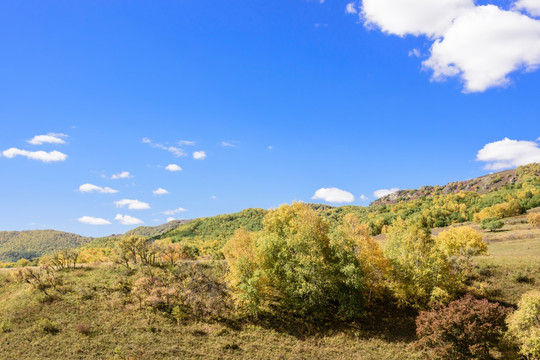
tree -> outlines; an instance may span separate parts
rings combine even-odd
[[[466,281],[465,277],[469,275],[473,267],[472,258],[476,256],[487,254],[487,244],[482,240],[482,236],[479,232],[472,228],[463,226],[464,227],[452,227],[447,230],[440,232],[435,238],[436,247],[453,263],[453,267],[455,271],[460,277],[460,281]]]
[[[259,304],[267,307],[271,304],[280,308],[303,316],[320,317],[333,313],[345,317],[359,316],[363,306],[363,273],[358,259],[350,242],[342,246],[332,246],[328,223],[313,210],[301,202],[292,205],[284,205],[268,212],[263,221],[263,231],[256,233],[237,232],[224,249],[224,253],[229,263],[229,282],[239,298],[244,298],[251,308],[260,308]]]
[[[519,345],[521,354],[526,358],[532,360],[536,360],[540,359],[540,291],[534,290],[524,294],[518,304],[518,309],[512,314],[507,319],[509,334],[512,338],[516,340]]]
[[[454,359],[458,360],[477,359],[491,359],[490,350],[498,348],[506,328],[505,323],[505,317],[508,311],[497,303],[489,303],[486,299],[478,300],[469,294],[462,298],[451,302],[445,307],[439,306],[432,310],[421,312],[416,320],[418,341],[416,345],[427,351],[437,359]]]
[[[362,272],[364,286],[368,303],[376,299],[381,296],[385,288],[385,280],[389,270],[389,262],[384,256],[383,252],[380,246],[369,234],[370,230],[368,226],[361,223],[357,216],[351,213],[344,216],[342,224],[333,235],[332,245],[336,254],[345,249],[349,253],[355,255],[358,261],[358,266]],[[343,264],[344,269],[348,264]]]
[[[496,218],[486,218],[481,221],[481,228],[483,229],[487,229],[491,231],[493,231],[501,228],[505,225],[503,221]]]
[[[452,298],[459,286],[459,282],[456,275],[452,270],[452,265],[445,254],[437,247],[424,218],[417,218],[410,221],[398,219],[389,227],[384,254],[390,262],[390,269],[391,287],[397,299],[404,305],[409,305],[419,308],[425,308],[431,301],[444,302]]]

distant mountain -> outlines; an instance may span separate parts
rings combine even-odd
[[[90,237],[85,237],[75,234],[60,231],[50,230],[30,230],[26,231],[0,231],[0,262],[13,262],[22,258],[29,259],[36,258],[59,249],[79,247],[88,243],[93,239]]]
[[[182,225],[187,224],[193,220],[175,220],[156,226],[141,226],[136,228],[129,231],[124,234],[125,236],[134,235],[138,235],[148,237],[155,237],[172,230]]]
[[[442,186],[423,186],[417,189],[407,190],[401,190],[385,196],[373,201],[370,205],[396,204],[402,201],[406,201],[438,195],[456,194],[462,191],[474,192],[480,194],[484,194],[498,190],[509,184],[514,184],[521,181],[528,176],[540,176],[539,164],[535,163],[520,167],[516,169],[508,170],[486,175],[476,178],[463,181],[452,182]]]

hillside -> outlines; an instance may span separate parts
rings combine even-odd
[[[394,308],[391,303],[375,310],[357,323],[333,322],[315,325],[284,317],[237,320],[234,316],[221,320],[188,313],[179,319],[163,311],[148,311],[148,306],[142,307],[134,294],[136,281],[146,274],[140,270],[126,273],[121,266],[103,265],[58,272],[62,285],[54,292],[52,300],[25,284],[14,281],[8,270],[0,271],[0,346],[0,354],[19,359],[54,359],[59,358],[82,359],[140,359],[215,358],[226,359],[249,358],[282,359],[327,359],[331,358],[356,359],[422,359],[422,355],[415,346],[415,311]],[[475,259],[474,271],[469,290],[479,296],[514,307],[522,294],[538,287],[540,270],[540,229],[533,229],[527,223],[524,215],[505,219],[505,227],[500,232],[482,232],[489,254]],[[206,275],[223,279],[221,262],[211,262],[203,266]],[[518,353],[508,352],[503,359],[519,359]]]
[[[27,231],[0,231],[0,262],[11,262],[16,261],[22,258],[29,259],[36,258],[58,249],[69,248],[75,248],[91,242],[92,238],[55,230],[31,230]]]
[[[141,226],[136,228],[129,231],[124,234],[126,236],[134,235],[138,235],[148,237],[155,237],[172,230],[182,225],[188,224],[191,220],[175,220],[156,226]]]
[[[528,177],[540,177],[540,168],[539,164],[531,164],[513,169],[490,174],[476,178],[463,181],[452,182],[442,186],[423,186],[417,189],[401,190],[375,200],[370,205],[394,204],[402,201],[406,201],[438,195],[456,194],[462,191],[484,194],[502,189],[507,185],[523,182]]]

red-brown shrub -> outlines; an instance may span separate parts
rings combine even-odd
[[[486,299],[478,300],[469,294],[464,297],[450,303],[445,307],[437,307],[429,311],[422,311],[416,320],[418,337],[417,345],[433,357],[443,359],[491,359],[490,350],[498,348],[505,330],[505,317],[509,310],[497,303],[489,303]]]

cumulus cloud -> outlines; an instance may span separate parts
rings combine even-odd
[[[186,212],[187,210],[181,207],[180,207],[173,210],[169,210],[162,212],[162,214],[167,215],[172,215],[183,212]]]
[[[324,188],[318,189],[312,197],[312,199],[319,200],[319,199],[327,202],[336,203],[348,203],[352,202],[356,199],[353,194],[349,192],[338,188],[333,187],[331,188]]]
[[[373,196],[376,198],[380,198],[396,192],[400,190],[399,188],[391,188],[389,189],[380,189],[373,192]]]
[[[144,222],[143,221],[137,218],[127,215],[117,214],[115,218],[115,220],[119,221],[121,224],[126,225],[134,225],[141,224]]]
[[[102,187],[95,185],[87,183],[79,186],[79,191],[85,193],[90,193],[95,192],[102,193],[106,193],[110,194],[114,193],[118,193],[118,190],[113,189],[109,187]]]
[[[502,140],[486,144],[477,154],[476,160],[488,163],[483,168],[487,170],[499,170],[511,168],[535,162],[540,162],[540,148],[537,142],[531,141],[521,141],[505,138]]]
[[[182,168],[179,166],[175,164],[170,164],[166,166],[165,169],[172,172],[182,171]]]
[[[354,2],[353,2],[346,4],[345,13],[348,14],[357,14],[358,12],[358,11]]]
[[[127,206],[128,209],[135,210],[139,210],[150,209],[150,205],[148,203],[137,200],[129,199],[121,199],[123,200],[115,201],[114,204],[115,204],[117,208],[121,208]]]
[[[204,160],[207,156],[205,151],[196,151],[194,152],[193,153],[193,159],[198,160]]]
[[[514,10],[521,11],[525,11],[531,15],[536,17],[540,17],[540,1],[538,0],[518,0],[517,2],[513,4],[512,9]]]
[[[35,136],[31,139],[27,141],[29,143],[33,145],[41,145],[45,143],[58,144],[65,144],[65,140],[61,139],[68,136],[66,134],[58,133],[49,133],[46,135],[37,135]]]
[[[365,201],[369,200],[369,199],[366,195],[362,194],[359,198],[360,200]]]
[[[169,192],[165,189],[160,187],[158,188],[154,190],[153,189],[153,194],[156,195],[162,195],[169,194]]]
[[[112,223],[103,218],[87,216],[83,216],[79,218],[78,217],[78,221],[85,224],[94,225],[107,225]]]
[[[160,149],[165,150],[171,153],[176,157],[178,157],[187,156],[186,152],[182,149],[174,146],[170,146],[157,143],[155,143],[151,140],[147,138],[143,138],[141,142],[148,144],[153,147],[156,148]]]
[[[13,158],[19,156],[27,157],[28,159],[37,160],[47,163],[65,161],[68,156],[62,152],[56,151],[47,152],[45,151],[29,151],[16,148],[10,148],[3,151],[2,155],[7,158]]]
[[[508,75],[516,70],[534,71],[540,64],[540,21],[515,11],[504,10],[494,5],[475,6],[473,0],[363,0],[361,17],[368,28],[377,28],[385,33],[400,36],[410,35],[427,37],[433,41],[428,59],[423,62],[423,67],[433,72],[432,80],[441,81],[453,77],[457,77],[464,81],[464,92],[482,92],[489,88],[506,85],[510,82]],[[532,14],[540,2],[536,0],[520,0],[512,8],[524,10]],[[413,50],[409,56],[416,55]]]
[[[442,39],[436,41],[431,48],[431,56],[422,64],[433,71],[433,80],[443,80],[449,77],[459,76],[464,80],[466,92],[481,92],[490,87],[503,86],[509,83],[508,74],[518,69],[533,70],[540,64],[540,22],[517,12],[505,11],[493,5],[479,6],[457,18]]]
[[[122,172],[115,174],[112,175],[111,178],[112,179],[132,178],[133,176],[129,173],[131,172],[126,171],[122,171]]]
[[[474,0],[363,0],[362,7],[362,15],[365,21],[365,25],[371,28],[379,28],[386,33],[400,36],[411,35],[425,35],[432,38],[441,36],[457,16],[465,11],[474,7]]]

